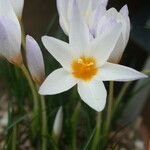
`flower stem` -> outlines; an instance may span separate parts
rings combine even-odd
[[[78,149],[75,147],[77,146],[76,139],[76,135],[77,131],[75,130],[77,130],[77,126],[80,112],[81,105],[80,102],[79,102],[76,107],[71,119],[71,123],[72,135],[72,143],[71,147],[73,147],[70,149],[74,150]]]
[[[30,88],[32,93],[33,99],[33,109],[32,118],[33,120],[32,125],[33,133],[35,133],[35,128],[37,124],[37,119],[36,118],[39,110],[38,107],[38,97],[39,99],[37,92],[36,87],[35,87],[30,75],[27,69],[24,64],[21,66],[21,69],[28,82]]]
[[[25,41],[26,36],[24,28],[23,23],[24,22],[20,21],[21,30],[22,34],[21,33],[22,37],[21,36],[22,40],[22,46],[24,49],[25,51],[26,47],[26,39]]]
[[[38,110],[38,96],[36,90],[36,89],[30,75],[26,67],[24,66],[26,65],[22,65],[21,67],[22,71],[26,78],[28,82],[32,93],[34,106],[34,110]]]
[[[12,133],[13,131],[12,144],[12,150],[16,150],[17,148],[17,128],[16,124],[13,128],[13,129]]]
[[[123,97],[125,93],[131,84],[131,82],[127,82],[129,83],[125,83],[122,88],[115,102],[113,110],[113,115],[114,115]]]
[[[97,148],[98,144],[100,140],[100,136],[101,122],[101,112],[99,112],[97,113],[96,126],[96,130],[95,134],[92,145],[92,150],[98,149]]]
[[[47,142],[46,135],[48,131],[47,130],[47,122],[46,109],[45,100],[44,96],[41,96],[41,100],[40,98],[41,102],[42,112],[42,150],[47,150]]]
[[[108,106],[107,115],[105,129],[106,134],[109,132],[110,128],[110,126],[112,118],[113,103],[113,99],[114,87],[114,82],[112,81],[110,81],[109,88],[108,104]]]

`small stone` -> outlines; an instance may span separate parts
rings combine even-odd
[[[0,125],[3,127],[6,127],[8,122],[8,113],[5,113],[1,119],[0,121]]]
[[[135,147],[139,149],[140,150],[144,150],[144,142],[140,140],[136,140],[135,143]]]

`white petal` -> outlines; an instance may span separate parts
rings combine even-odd
[[[71,44],[71,49],[74,55],[78,57],[79,56],[80,56],[84,53],[85,49],[89,43],[90,39],[90,38],[89,34],[90,35],[88,27],[83,20],[79,12],[78,6],[77,5],[76,0],[73,1],[73,6],[71,14],[70,23],[69,40],[70,46]]]
[[[105,8],[107,6],[108,2],[108,0],[102,0],[100,1],[104,6],[105,4]]]
[[[104,85],[103,82],[92,81],[90,82],[79,82],[78,85],[78,91],[81,98],[84,102],[97,111],[102,111],[104,108],[106,103],[106,99],[107,93]]]
[[[56,137],[59,138],[60,135],[62,130],[63,118],[63,113],[62,106],[61,106],[58,111],[55,118],[53,127],[53,131]]]
[[[104,64],[106,62],[115,46],[121,33],[121,25],[122,24],[118,23],[110,30],[111,31],[107,33],[109,34],[103,35],[103,37],[99,36],[101,37],[94,38],[96,39],[92,41],[90,49],[90,57],[91,55],[95,57],[96,57],[98,62],[97,63],[98,66],[100,66]]]
[[[128,16],[129,14],[128,6],[126,5],[125,5],[120,9],[120,13],[125,16]]]
[[[26,38],[26,55],[28,67],[32,76],[33,80],[36,82],[38,83],[36,84],[41,84],[43,82],[45,75],[44,61],[43,58],[41,50],[38,44],[31,36],[27,35]]]
[[[0,17],[0,51],[1,55],[7,59],[11,62],[14,63],[18,63],[19,66],[19,62],[20,64],[22,60],[21,53],[21,29],[18,23],[17,25],[16,22],[15,22],[9,18],[7,17]]]
[[[130,81],[144,78],[148,77],[146,75],[135,70],[131,68],[124,66],[116,64],[108,63],[107,63],[101,67],[99,72],[98,79],[104,81]]]
[[[129,13],[127,5],[126,5],[122,7],[119,13],[120,15],[119,14],[117,19],[119,19],[117,20],[121,22],[123,26],[122,25],[123,28],[123,32],[122,30],[123,37],[125,41],[125,46],[126,46],[129,39],[130,31],[130,19],[128,15]]]
[[[24,4],[24,0],[11,0],[11,3],[16,14],[18,18],[21,18],[22,17],[22,13]]]
[[[114,17],[108,17],[104,15],[99,21],[97,26],[96,37],[100,37],[99,38],[104,36],[113,30],[113,29],[117,24],[117,22]]]
[[[16,23],[18,23],[18,20],[12,6],[10,0],[0,0],[0,16],[3,17],[7,17],[14,21]]]
[[[99,6],[98,4],[95,10],[94,10],[91,17],[89,17],[89,21],[90,31],[94,37],[95,37],[97,29],[97,26],[100,19],[101,21],[101,18],[104,14],[106,11],[106,7],[100,3],[99,2]]]
[[[87,17],[88,13],[90,13],[92,7],[91,2],[92,4],[91,0],[78,0],[77,2],[79,9],[80,14],[85,17],[86,15]]]
[[[64,68],[69,71],[71,70],[71,65],[73,58],[71,54],[71,50],[70,49],[69,44],[57,39],[53,38],[54,37],[43,36],[42,39],[42,41],[45,47],[50,53]]]
[[[116,44],[114,49],[110,55],[109,59],[107,60],[112,63],[116,63],[116,64],[120,62],[122,55],[125,49],[125,46],[122,34],[121,34]]]
[[[122,12],[117,12],[117,10],[113,8],[112,8],[108,10],[106,14],[107,19],[109,17],[113,17],[115,18],[117,22],[121,23],[122,27],[121,31],[121,35],[111,55],[110,56],[109,61],[115,63],[119,63],[120,60],[127,44],[129,39],[130,29],[130,21],[128,15],[124,15],[120,13]]]
[[[97,6],[97,4],[98,6],[100,2],[101,4],[102,5],[106,7],[108,2],[108,1],[109,0],[92,0],[92,7],[94,10]]]
[[[67,10],[69,9],[68,6],[69,1],[67,0],[57,0],[57,8],[59,15],[59,20],[61,28],[62,28],[66,35],[70,34],[68,33],[69,31],[69,25],[68,21]]]
[[[46,79],[41,86],[39,90],[39,93],[42,95],[52,95],[56,94],[61,93],[68,90],[74,86],[78,81],[74,78],[73,77],[70,73],[66,72],[63,68],[59,68],[61,69],[58,69],[52,72]]]

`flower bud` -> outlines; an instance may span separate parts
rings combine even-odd
[[[41,84],[43,81],[45,77],[45,71],[44,62],[41,50],[38,44],[31,36],[27,35],[26,38],[26,54],[27,64],[32,77],[36,84],[41,85]]]
[[[61,106],[58,111],[55,118],[53,128],[53,132],[54,136],[58,139],[60,137],[62,129],[63,119],[63,113],[62,106]]]
[[[22,64],[21,45],[21,28],[18,20],[15,14],[11,4],[9,0],[0,0],[0,55],[7,59],[10,62],[16,65],[21,66]]]

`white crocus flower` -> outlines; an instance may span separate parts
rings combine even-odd
[[[55,118],[53,128],[53,133],[56,138],[59,138],[61,134],[63,121],[63,111],[62,106],[61,106],[58,111]]]
[[[90,34],[87,25],[83,21],[79,13],[78,7],[74,1],[74,10],[71,15],[70,29],[69,36],[69,44],[54,38],[46,36],[42,37],[43,44],[46,48],[55,58],[62,66],[63,68],[58,69],[53,72],[48,76],[39,89],[39,93],[43,95],[51,95],[60,93],[68,90],[77,84],[79,94],[82,100],[91,107],[97,111],[102,111],[105,105],[107,94],[103,81],[112,81],[110,80],[119,81],[127,81],[136,80],[147,76],[133,69],[120,65],[107,62],[110,55],[116,44],[121,33],[121,28],[122,28],[120,23],[116,23],[111,30],[102,36],[91,41],[90,40]]]
[[[10,2],[10,0],[0,0],[0,55],[4,57],[10,62],[14,64],[19,66],[22,64],[22,60],[21,49],[21,28],[18,20]]]
[[[40,84],[44,81],[45,75],[45,71],[44,62],[41,50],[38,44],[31,36],[27,35],[26,38],[26,52],[27,64],[32,77],[36,84],[37,83],[38,85],[42,85]]]
[[[97,20],[99,20],[106,10],[106,7],[108,0],[76,0],[78,5],[80,14],[91,30],[95,27],[97,26]],[[71,12],[74,6],[73,5],[73,1],[75,0],[57,0],[57,7],[59,15],[59,19],[60,25],[63,30],[66,34],[67,35],[69,35],[70,22],[69,20]]]
[[[10,0],[14,10],[19,20],[21,19],[23,10],[24,2],[24,0]]]
[[[109,62],[118,63],[120,63],[119,62],[127,44],[129,39],[130,29],[130,22],[128,14],[129,14],[127,5],[125,5],[125,6],[121,8],[120,12],[119,12],[114,8],[109,9],[105,14],[98,22],[97,29],[96,27],[95,37],[102,36],[103,33],[104,35],[104,32],[109,32],[110,29],[113,28],[112,21],[114,20],[121,24],[122,26],[120,38],[119,38],[115,47],[110,56],[109,61]]]
[[[123,6],[119,12],[114,8],[112,8],[106,11],[106,6],[108,2],[108,0],[76,0],[78,4],[79,10],[81,15],[88,26],[93,38],[100,36],[105,32],[107,32],[113,27],[112,24],[112,20],[114,20],[122,24],[122,32],[115,47],[110,56],[109,61],[109,62],[118,63],[119,63],[120,60],[127,44],[129,39],[130,27],[130,22],[128,9],[127,5]],[[71,11],[73,11],[73,1],[75,0],[57,0],[57,6],[59,14],[60,25],[65,33],[69,36],[70,18]]]

